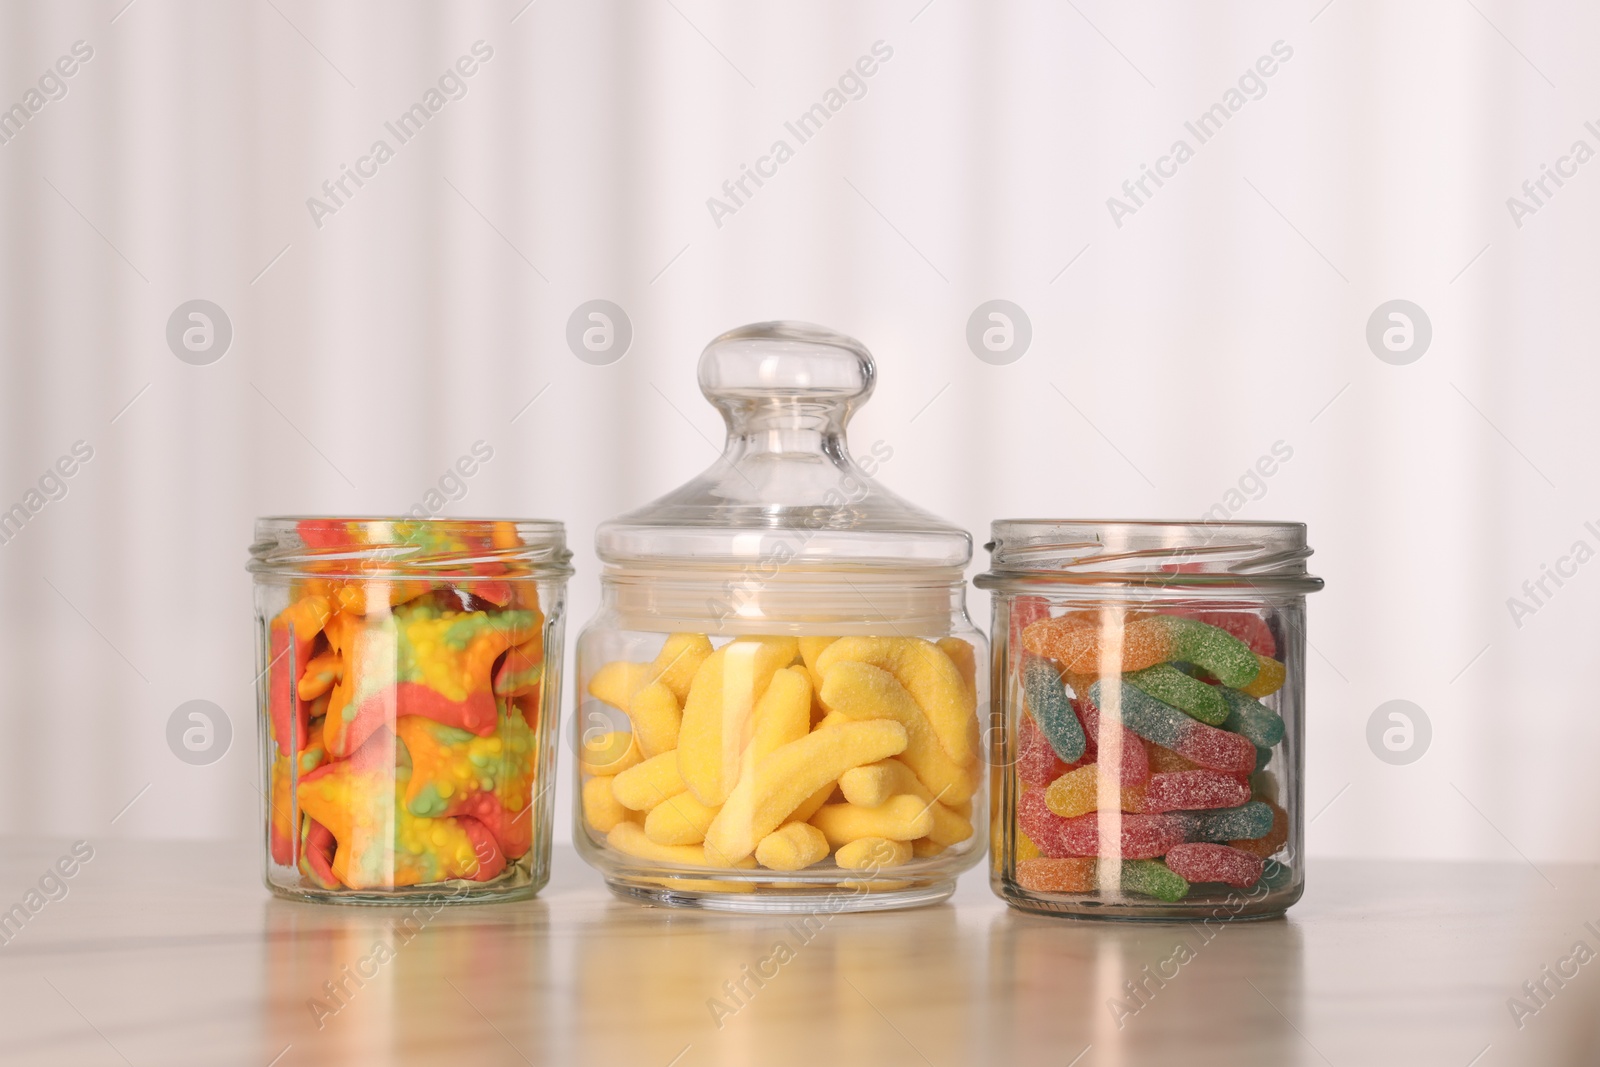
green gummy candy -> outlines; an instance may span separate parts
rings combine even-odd
[[[1223,728],[1242,735],[1258,747],[1270,749],[1282,741],[1284,734],[1284,722],[1278,714],[1244,693],[1231,689],[1224,689],[1220,695],[1228,707],[1228,715],[1222,724]]]
[[[1229,706],[1218,689],[1192,677],[1170,664],[1161,664],[1124,676],[1127,682],[1151,696],[1181,710],[1193,718],[1212,726],[1221,726],[1229,716]]]
[[[1271,807],[1261,801],[1251,801],[1238,807],[1189,813],[1193,830],[1187,835],[1190,841],[1224,843],[1235,840],[1254,840],[1265,836],[1271,831],[1274,817]]]
[[[1121,869],[1121,887],[1124,892],[1154,897],[1167,902],[1176,902],[1185,898],[1189,891],[1189,883],[1159,860],[1124,860]]]
[[[1270,762],[1272,757],[1272,749],[1258,746],[1255,771],[1260,772],[1264,770]]]
[[[1196,620],[1165,616],[1165,625],[1171,645],[1170,659],[1185,661],[1199,666],[1227,686],[1238,687],[1249,684],[1259,672],[1259,663],[1249,646],[1225,631]]]

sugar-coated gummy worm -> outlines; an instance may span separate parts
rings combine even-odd
[[[1073,766],[1061,761],[1031,716],[1025,713],[1019,719],[1016,738],[1017,752],[1014,764],[1017,776],[1021,781],[1034,786],[1047,786]]]
[[[1038,893],[1088,893],[1097,890],[1098,861],[1094,858],[1078,857],[1037,857],[1017,860],[1015,871],[1016,882],[1025,890]]]
[[[1286,725],[1278,714],[1242,692],[1232,689],[1222,689],[1221,694],[1228,707],[1229,713],[1223,725],[1225,729],[1244,736],[1259,748],[1271,749],[1283,740]]]
[[[1206,725],[1119,679],[1110,681],[1120,697],[1123,724],[1141,737],[1170,749],[1199,765],[1208,769],[1242,773],[1255,769],[1256,749],[1245,737]],[[1108,683],[1102,680],[1092,684],[1088,691],[1089,698],[1097,708],[1104,709],[1103,697]]]
[[[1245,643],[1224,630],[1196,620],[1159,615],[1156,620],[1166,632],[1170,647],[1169,658],[1195,664],[1214,676],[1225,685],[1237,687],[1252,682],[1260,669],[1255,655]]]
[[[1068,674],[1098,674],[1102,669],[1102,640],[1109,627],[1103,626],[1098,612],[1086,611],[1035,621],[1022,631],[1022,644],[1026,651],[1055,661]],[[1168,660],[1171,652],[1170,640],[1158,617],[1144,617],[1125,622],[1121,629],[1121,654],[1119,670],[1123,672],[1137,671]]]
[[[1187,843],[1174,846],[1165,858],[1166,866],[1190,882],[1206,882],[1223,883],[1235,888],[1249,888],[1261,879],[1264,868],[1264,858],[1224,844],[1206,843]]]
[[[714,806],[724,803],[739,778],[748,722],[755,705],[776,672],[795,660],[799,647],[793,638],[739,638],[715,651],[703,661],[696,673],[685,702],[677,750],[680,770],[686,787],[704,804]]]
[[[1186,674],[1169,664],[1160,664],[1126,676],[1126,681],[1147,694],[1184,712],[1196,720],[1212,726],[1222,726],[1229,714],[1228,705],[1216,688]]]
[[[1250,696],[1258,698],[1272,694],[1281,688],[1286,678],[1286,668],[1283,662],[1258,653],[1257,658],[1259,669],[1255,678],[1249,683],[1240,687],[1240,691]]]
[[[905,731],[907,742],[902,759],[933,794],[950,804],[969,800],[976,788],[975,766],[957,764],[946,752],[921,706],[891,673],[866,663],[847,660],[833,664],[826,673],[821,695],[822,703],[831,711],[853,721],[887,720],[898,723]]]
[[[1071,893],[1076,894],[1095,892],[1101,887],[1100,872],[1105,861],[1089,858],[1053,858],[1041,857],[1019,861],[1016,866],[1016,880],[1021,887],[1031,892]],[[1181,900],[1187,895],[1189,887],[1186,881],[1158,860],[1125,860],[1121,862],[1120,883],[1122,892],[1150,896],[1170,902]]]
[[[1289,823],[1287,812],[1281,807],[1271,800],[1263,800],[1271,810],[1273,818],[1271,828],[1264,836],[1240,839],[1230,839],[1227,843],[1234,848],[1245,851],[1264,858],[1270,857],[1280,849],[1288,839]]]
[[[1098,785],[1099,765],[1087,764],[1064,773],[1045,789],[1045,805],[1055,814],[1064,818],[1074,818],[1098,809]],[[1144,805],[1144,785],[1121,786],[1121,809],[1126,812],[1137,813],[1149,810]]]
[[[1029,790],[1019,799],[1017,811],[1018,825],[1046,857],[1100,856],[1100,813],[1092,813],[1069,819],[1060,817],[1049,810],[1041,790]],[[1165,854],[1170,847],[1185,840],[1191,816],[1171,814],[1156,815],[1124,814],[1119,819],[1121,826],[1120,855],[1126,859],[1151,859]]]
[[[1154,897],[1172,904],[1187,897],[1190,888],[1187,880],[1160,860],[1124,861],[1121,872],[1121,892]]]
[[[872,665],[893,675],[922,709],[946,754],[957,764],[963,764],[974,758],[977,732],[975,697],[957,666],[937,645],[919,638],[844,637],[830,644],[817,656],[817,670],[825,681],[836,666],[847,661]]]
[[[1084,698],[1076,701],[1076,707],[1084,726],[1089,745],[1089,758],[1092,762],[1101,763],[1101,753],[1110,751],[1112,737],[1118,740],[1121,754],[1118,766],[1120,784],[1125,787],[1136,786],[1146,781],[1151,771],[1151,766],[1146,745],[1140,737],[1125,726],[1117,727],[1118,733],[1103,737],[1102,733],[1109,727],[1102,721],[1098,707],[1090,700]]]
[[[1023,670],[1024,690],[1027,707],[1038,727],[1059,759],[1066,763],[1075,763],[1085,755],[1086,739],[1082,726],[1073,708],[1058,670],[1045,659],[1031,656],[1026,658]]]
[[[830,787],[848,769],[899,754],[907,747],[906,729],[895,721],[875,720],[862,722],[848,722],[814,732],[777,749],[756,765],[754,772],[739,781],[706,833],[705,854],[717,866],[730,866],[750,856],[762,838],[774,831],[823,786]]]
[[[1247,784],[1234,775],[1216,771],[1199,769],[1152,775],[1146,784],[1138,806],[1134,810],[1150,814],[1156,814],[1175,811],[1220,809],[1236,807],[1250,801],[1250,790]]]
[[[1251,839],[1263,837],[1271,832],[1274,820],[1273,808],[1261,801],[1252,801],[1237,807],[1207,812],[1191,812],[1173,816],[1187,821],[1186,840],[1220,843],[1238,839]]]

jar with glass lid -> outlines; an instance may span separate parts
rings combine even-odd
[[[772,322],[741,327],[711,341],[699,361],[699,385],[727,422],[726,450],[713,466],[678,490],[600,526],[595,542],[602,564],[602,604],[577,641],[575,743],[578,765],[575,837],[579,851],[621,896],[661,904],[748,911],[865,910],[931,903],[951,894],[957,874],[974,864],[984,847],[985,797],[977,712],[988,700],[987,644],[966,614],[964,569],[971,556],[971,535],[883,489],[868,471],[893,452],[881,446],[862,464],[846,448],[845,423],[872,392],[877,370],[866,348],[851,338],[806,323]]]

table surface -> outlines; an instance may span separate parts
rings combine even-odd
[[[1229,925],[1210,935],[1192,926],[1071,921],[1016,913],[991,896],[981,870],[968,873],[951,903],[912,911],[832,917],[806,942],[782,919],[640,907],[614,899],[568,847],[556,850],[554,881],[535,901],[445,909],[402,941],[394,909],[317,906],[273,900],[262,887],[252,844],[103,843],[70,879],[0,948],[0,1062],[36,1064],[563,1064],[693,1067],[706,1064],[1015,1064],[1019,1065],[1410,1064],[1445,1067],[1600,1063],[1600,968],[1576,943],[1600,953],[1600,867],[1311,861],[1306,895],[1285,920]],[[68,847],[64,842],[10,840],[0,861],[0,910],[21,902]],[[724,987],[772,956],[779,940],[792,948],[774,976],[735,1002]],[[1150,992],[1140,1002],[1127,999],[1123,983],[1138,978]],[[333,1000],[324,984],[343,982],[350,993]],[[1522,983],[1543,981],[1546,992],[1531,998]]]

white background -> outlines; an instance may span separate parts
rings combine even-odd
[[[80,39],[95,55],[0,153],[0,503],[15,503],[75,440],[92,443],[94,457],[1,553],[0,831],[100,838],[258,834],[247,547],[256,514],[404,512],[479,438],[496,452],[450,512],[564,519],[577,552],[568,642],[596,604],[595,524],[679,484],[712,460],[722,427],[693,382],[702,344],[734,324],[780,317],[817,321],[861,338],[878,356],[882,383],[853,436],[893,447],[884,482],[979,535],[1004,515],[1198,517],[1281,439],[1294,454],[1238,516],[1306,520],[1327,590],[1311,600],[1307,811],[1314,854],[1561,860],[1600,859],[1595,642],[1600,563],[1588,564],[1519,628],[1505,602],[1600,520],[1592,469],[1598,162],[1584,167],[1518,228],[1505,201],[1600,119],[1594,5],[1473,0],[1170,4],[1036,3],[717,4],[696,0],[415,3],[117,1],[0,6],[0,104],[10,105]],[[479,39],[494,55],[429,125],[319,229],[305,205]],[[705,203],[881,39],[894,56],[737,214],[716,226]],[[1105,202],[1160,154],[1278,40],[1294,51],[1253,99],[1120,229]],[[177,704],[200,697],[227,709],[236,738],[220,763],[191,768],[167,750],[164,725]],[[163,336],[172,310],[194,297],[218,302],[235,328],[231,349],[213,366],[180,363]],[[992,297],[1016,301],[1032,319],[1032,347],[1008,367],[980,363],[963,338],[969,314]],[[582,364],[563,341],[568,314],[594,297],[624,306],[636,336],[612,366]],[[1432,320],[1432,346],[1410,366],[1382,363],[1364,340],[1368,315],[1395,297],[1416,301]],[[1389,767],[1367,749],[1367,717],[1396,697],[1425,708],[1434,738],[1420,762]]]

